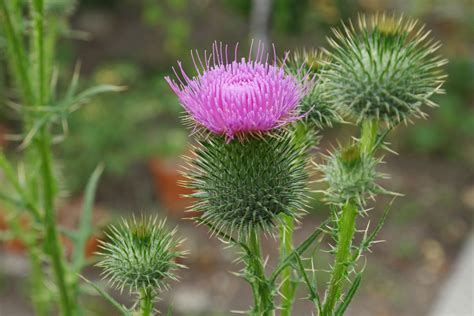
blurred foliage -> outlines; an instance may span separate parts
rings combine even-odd
[[[71,190],[79,189],[87,179],[87,173],[83,170],[93,170],[98,161],[104,162],[107,167],[107,172],[120,176],[133,164],[138,162],[146,163],[147,158],[156,155],[167,157],[174,157],[182,152],[187,142],[187,134],[179,125],[179,118],[181,110],[175,98],[168,92],[168,88],[161,75],[147,79],[143,78],[138,67],[129,63],[116,63],[103,66],[95,72],[92,78],[95,82],[128,86],[128,90],[124,92],[99,98],[79,113],[75,114],[70,123],[70,137],[68,142],[60,144],[61,155],[66,172],[65,177]]]
[[[59,146],[67,179],[73,191],[85,182],[85,175],[94,168],[97,161],[106,161],[107,172],[120,175],[131,165],[146,161],[148,157],[159,154],[172,157],[185,146],[187,132],[181,129],[179,122],[180,108],[164,82],[162,70],[170,70],[178,58],[185,64],[191,63],[188,52],[192,48],[207,45],[215,39],[229,42],[240,41],[244,50],[248,29],[240,26],[247,24],[252,7],[252,0],[161,0],[47,0],[48,10],[69,15],[75,10],[78,16],[97,9],[111,17],[108,21],[114,21],[113,16],[128,17],[126,23],[130,27],[140,24],[140,30],[149,29],[157,35],[156,64],[141,64],[125,55],[127,51],[134,52],[142,47],[128,47],[123,43],[124,56],[102,57],[105,62],[84,78],[100,83],[110,83],[128,86],[128,90],[122,93],[99,98],[82,112],[73,115],[70,127],[70,138],[68,143]],[[471,40],[474,35],[474,18],[469,1],[460,0],[448,1],[419,0],[407,2],[368,0],[273,0],[273,7],[271,31],[272,39],[280,49],[310,48],[327,45],[324,38],[329,34],[329,27],[338,23],[341,18],[356,17],[358,12],[396,11],[421,19],[434,29],[434,37],[443,42],[442,52],[450,61],[446,69],[449,76],[445,86],[446,94],[436,98],[441,107],[430,112],[430,120],[424,121],[420,120],[399,132],[399,150],[447,157],[474,165],[472,140],[474,136],[474,63]],[[2,60],[5,44],[0,32],[0,101],[9,94],[8,87],[9,82],[4,70],[7,65]],[[77,57],[69,44],[62,42],[58,58],[62,61],[73,62]],[[228,26],[239,26],[232,35],[222,38],[223,31],[214,27],[213,21],[227,24],[222,27],[229,31]],[[9,110],[3,105],[0,116],[3,125],[16,126],[7,115]],[[67,25],[62,26],[61,32],[74,35],[76,30],[74,24],[71,31]],[[95,58],[96,54],[92,53],[84,58]],[[108,60],[122,60],[112,63]]]
[[[459,152],[461,144],[467,144],[474,139],[474,108],[465,105],[472,101],[471,98],[472,88],[474,88],[474,61],[465,59],[455,59],[449,64],[448,69],[449,79],[445,85],[446,94],[439,97],[437,101],[440,107],[433,112],[429,120],[420,122],[411,128],[413,136],[408,138],[408,142],[415,150],[425,153],[445,153],[460,158],[456,154]]]
[[[161,1],[151,0],[144,0],[142,4],[142,19],[147,25],[160,28],[164,34],[164,51],[169,54],[176,54],[183,47],[185,43],[189,41],[191,28],[186,10],[188,6],[187,4],[187,0],[165,0]]]
[[[272,7],[272,25],[275,30],[282,33],[297,34],[301,31],[306,13],[308,11],[310,4],[310,0],[299,0],[296,6],[293,0],[268,0],[273,2]],[[234,10],[243,16],[248,19],[252,9],[252,0],[225,0],[224,2],[227,7]]]
[[[309,0],[300,0],[296,6],[294,1],[288,0],[274,0],[273,17],[273,24],[276,30],[283,32],[288,32],[293,34],[297,34],[301,31],[303,18],[302,20],[301,18],[305,13],[308,9],[309,4]]]

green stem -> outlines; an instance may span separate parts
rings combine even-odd
[[[31,291],[32,303],[35,311],[35,315],[40,316],[45,316],[49,315],[49,307],[47,294],[44,288],[45,284],[43,279],[44,277],[41,264],[41,261],[36,249],[29,249],[29,256],[31,267]]]
[[[254,311],[255,315],[262,316],[269,316],[273,315],[273,299],[270,286],[265,276],[264,266],[261,254],[261,247],[258,232],[252,231],[249,236],[248,247],[254,257],[249,259],[247,263],[253,275],[252,282],[252,286],[255,306]]]
[[[379,124],[377,120],[365,120],[362,124],[361,130],[360,149],[361,153],[369,155],[373,154],[374,149],[377,139],[377,135]]]
[[[351,253],[351,245],[355,230],[356,218],[358,211],[358,205],[352,201],[348,201],[343,208],[338,224],[338,235],[335,265],[331,277],[330,282],[323,307],[322,316],[328,316],[333,315],[335,305],[341,294],[342,288],[342,283],[347,273],[347,265],[350,261]],[[377,139],[377,135],[379,124],[377,120],[367,120],[362,123],[360,143],[359,145],[361,155],[373,155]]]
[[[45,126],[40,130],[38,139],[36,143],[41,160],[41,175],[43,187],[44,221],[47,252],[50,257],[54,276],[57,284],[59,295],[60,307],[62,315],[67,316],[74,314],[74,307],[70,299],[66,278],[66,271],[64,261],[64,253],[59,238],[57,227],[56,215],[54,207],[56,185],[53,173],[51,147],[48,126]],[[32,0],[31,5],[31,10],[33,17],[34,24],[33,35],[33,63],[34,77],[37,81],[35,94],[36,98],[35,106],[40,107],[45,105],[48,99],[46,89],[47,85],[46,80],[46,60],[44,43],[45,39],[44,26],[44,4],[43,0]]]
[[[2,14],[2,22],[7,40],[9,53],[11,56],[10,60],[13,61],[13,72],[20,87],[24,98],[27,104],[31,106],[34,101],[34,97],[31,82],[28,73],[28,59],[26,55],[21,33],[17,30],[13,21],[14,16],[10,12],[5,0],[0,0],[0,11]]]
[[[33,33],[33,41],[32,50],[34,70],[33,75],[34,81],[36,81],[36,90],[37,106],[44,106],[46,99],[46,71],[45,67],[46,63],[45,58],[45,50],[44,43],[45,39],[44,28],[44,5],[43,0],[32,0],[32,11],[34,24]]]
[[[340,296],[343,282],[347,271],[347,263],[350,261],[351,253],[350,249],[355,230],[355,221],[358,210],[356,204],[350,201],[343,207],[341,216],[339,219],[338,225],[339,229],[335,263],[332,273],[322,313],[323,316],[328,316],[332,315],[336,303]]]
[[[44,214],[44,221],[46,236],[47,253],[50,255],[54,275],[57,283],[59,294],[59,298],[62,315],[68,316],[73,314],[73,306],[70,301],[65,275],[64,256],[57,229],[56,222],[56,216],[54,208],[55,186],[52,167],[52,160],[50,148],[49,137],[46,129],[42,129],[37,143],[42,163],[41,168],[41,174],[43,182]]]
[[[33,234],[25,233],[24,228],[20,224],[17,219],[9,220],[9,226],[14,235],[24,243],[27,249],[30,261],[31,269],[31,295],[33,308],[36,316],[45,316],[49,315],[48,298],[45,287],[44,280],[44,274],[42,270],[40,255],[39,250],[36,244],[36,241]]]
[[[280,316],[290,316],[292,309],[296,287],[292,279],[291,280],[292,272],[292,267],[288,266],[282,271],[281,276],[282,283],[280,289],[282,297],[281,304],[281,309]],[[290,216],[283,214],[283,222],[280,227],[280,256],[281,260],[285,259],[293,250],[293,239],[294,223],[294,219]]]
[[[139,315],[142,316],[152,316],[153,314],[153,296],[150,290],[144,289],[142,289],[140,293],[140,311]]]

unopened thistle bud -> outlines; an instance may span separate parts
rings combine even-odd
[[[302,99],[301,102],[301,110],[305,113],[307,113],[306,118],[309,122],[320,128],[331,126],[335,122],[341,122],[342,118],[337,111],[335,106],[327,99],[328,95],[325,91],[324,81],[318,79],[316,83]],[[304,51],[296,51],[288,60],[285,67],[287,72],[297,77],[311,76],[316,79],[329,62],[329,57],[325,54],[316,50]]]
[[[376,171],[377,165],[382,161],[370,155],[363,154],[355,144],[347,148],[337,149],[332,153],[325,157],[325,163],[316,166],[323,175],[322,181],[328,183],[328,188],[323,192],[328,203],[339,205],[343,205],[348,201],[356,202],[360,205],[365,205],[366,198],[372,198],[379,193],[390,193],[374,182],[380,178],[385,178],[386,176]]]
[[[430,99],[434,94],[442,92],[441,87],[445,77],[442,72],[441,66],[447,61],[435,53],[441,45],[428,38],[429,32],[422,27],[416,28],[417,21],[400,18],[376,15],[368,22],[365,17],[360,17],[357,30],[350,21],[348,25],[343,25],[341,30],[333,30],[334,36],[329,41],[332,47],[330,54],[331,62],[322,72],[322,77],[332,103],[346,113],[355,118],[359,122],[365,119],[375,119],[383,121],[391,127],[401,122],[407,123],[413,117],[425,117],[421,109],[423,105],[433,106],[437,105]]]
[[[104,269],[103,275],[112,285],[120,290],[127,288],[132,292],[137,293],[141,290],[152,291],[161,291],[167,289],[169,280],[178,280],[173,271],[185,267],[177,262],[185,253],[179,248],[183,240],[176,238],[176,229],[171,230],[165,229],[165,220],[159,221],[154,217],[147,218],[143,217],[141,219],[123,220],[120,225],[111,227],[107,241],[102,242],[100,255],[102,259],[97,265]]]

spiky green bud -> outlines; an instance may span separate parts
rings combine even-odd
[[[365,119],[378,119],[391,126],[396,125],[401,122],[407,122],[413,117],[425,117],[420,107],[424,105],[433,106],[437,105],[430,99],[434,94],[441,92],[441,86],[445,77],[442,72],[441,66],[445,64],[446,60],[435,54],[440,44],[428,38],[429,31],[425,31],[423,27],[417,28],[415,20],[376,15],[369,21],[364,17],[360,17],[357,30],[350,21],[348,25],[343,25],[341,30],[333,30],[334,36],[329,42],[333,48],[330,53],[331,62],[322,72],[322,76],[329,100],[344,112],[355,118],[359,122]]]
[[[104,269],[103,275],[112,285],[120,290],[127,288],[132,292],[137,293],[141,290],[152,291],[161,291],[167,289],[169,280],[177,280],[174,270],[185,267],[178,263],[177,259],[183,257],[185,253],[179,249],[182,240],[175,237],[177,229],[169,230],[165,228],[165,220],[158,221],[156,217],[143,218],[136,220],[134,216],[131,220],[123,220],[120,225],[111,227],[107,240],[101,243],[101,261],[96,265]]]
[[[309,92],[302,98],[300,107],[302,112],[307,114],[307,120],[311,123],[320,128],[328,126],[332,126],[333,123],[342,121],[342,118],[333,104],[329,102],[324,84],[321,80],[316,80],[315,84]],[[306,76],[314,77],[317,79],[322,70],[328,64],[329,58],[327,55],[322,52],[315,50],[303,50],[301,51],[297,51],[290,57],[288,59],[285,65],[285,68],[288,73],[300,78]]]
[[[200,142],[195,151],[195,157],[189,160],[189,167],[185,174],[189,179],[187,186],[195,190],[194,196],[199,198],[192,207],[193,211],[203,212],[200,220],[210,224],[214,231],[222,231],[228,233],[236,233],[240,237],[246,238],[251,230],[258,230],[269,231],[279,220],[278,213],[284,213],[294,217],[300,217],[306,197],[308,146],[297,144],[293,135],[288,131],[281,131],[275,134],[268,134],[247,138],[241,141],[235,139],[227,143],[224,137],[211,137]]]
[[[367,198],[372,198],[378,193],[389,193],[374,182],[379,178],[383,178],[386,176],[377,172],[376,169],[381,160],[370,155],[362,154],[357,145],[352,145],[347,148],[336,149],[333,153],[325,156],[325,163],[316,165],[323,175],[322,180],[328,184],[328,188],[323,192],[328,203],[339,205],[343,205],[348,201],[354,201],[360,205],[364,205]]]

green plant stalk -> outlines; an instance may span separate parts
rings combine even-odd
[[[28,254],[31,266],[31,295],[33,308],[36,316],[45,316],[49,315],[49,309],[47,297],[44,291],[44,274],[42,270],[40,255],[40,252],[32,235],[28,233],[25,234],[24,230],[19,223],[17,218],[9,221],[9,226],[14,234],[25,244]]]
[[[347,273],[347,265],[351,259],[351,244],[355,231],[356,217],[358,213],[358,205],[353,201],[348,201],[343,208],[341,216],[338,223],[339,228],[335,264],[331,277],[323,308],[322,315],[327,316],[333,315],[334,308],[341,294],[342,288],[342,283]],[[377,120],[364,120],[361,127],[360,149],[361,155],[371,155],[374,153],[379,123]]]
[[[281,281],[280,292],[282,297],[280,307],[280,316],[291,316],[292,308],[295,299],[295,295],[298,283],[292,280],[292,274],[293,268],[288,265],[281,273]],[[280,260],[284,260],[288,255],[292,253],[293,248],[294,218],[285,214],[281,214],[282,220],[280,227],[280,247],[279,252]],[[294,136],[295,136],[293,142],[299,147],[303,147],[307,145],[309,139],[311,138],[310,142],[312,143],[315,139],[312,139],[312,129],[305,123],[300,122],[295,125]]]
[[[373,154],[375,148],[374,147],[376,143],[379,124],[378,120],[366,120],[362,122],[361,133],[360,146],[360,150],[362,154],[370,155]]]
[[[252,287],[255,305],[254,314],[260,316],[269,316],[273,315],[273,299],[270,286],[266,278],[261,253],[261,249],[260,240],[258,232],[254,230],[250,234],[248,242],[248,247],[254,258],[249,258],[247,263],[252,273]]]
[[[2,14],[3,25],[8,44],[8,48],[11,59],[13,65],[12,70],[21,89],[24,98],[28,105],[32,105],[34,98],[33,92],[28,72],[27,58],[20,33],[15,27],[8,7],[5,0],[0,0],[0,11]]]
[[[41,162],[41,175],[43,187],[44,219],[46,249],[51,261],[54,276],[58,287],[60,308],[62,316],[74,315],[74,307],[71,301],[68,289],[63,249],[59,240],[59,236],[54,205],[56,186],[52,165],[52,157],[49,130],[47,126],[43,126],[40,131],[36,143]],[[43,0],[33,0],[31,3],[31,9],[33,16],[34,23],[33,36],[33,68],[36,74],[37,81],[35,95],[36,99],[35,106],[40,107],[46,105],[47,101],[46,64],[46,60],[44,42],[45,41],[44,24],[44,4]]]
[[[335,262],[330,281],[322,313],[323,316],[328,316],[333,315],[333,311],[337,301],[340,297],[342,286],[347,270],[347,263],[350,261],[351,253],[350,249],[355,230],[355,221],[358,211],[357,205],[353,201],[348,201],[343,208],[341,216],[338,224],[339,228],[338,237],[337,249]]]
[[[66,279],[66,271],[64,261],[64,255],[62,247],[58,237],[59,236],[56,224],[56,216],[54,208],[55,185],[52,167],[52,160],[49,142],[49,136],[45,128],[43,129],[38,140],[38,149],[40,153],[42,163],[41,168],[41,174],[43,182],[44,214],[44,221],[46,236],[46,242],[47,252],[50,256],[54,275],[58,288],[60,305],[61,311],[63,316],[68,316],[73,314],[73,306],[70,300]]]
[[[140,293],[140,309],[139,316],[149,316],[153,315],[153,296],[151,290],[146,289],[142,289]]]
[[[288,266],[282,271],[281,276],[282,283],[280,289],[281,294],[282,298],[280,307],[281,309],[280,316],[291,316],[292,307],[294,302],[294,298],[296,287],[292,279],[292,267]],[[294,220],[293,218],[287,215],[283,214],[283,222],[280,227],[280,260],[282,260],[288,256],[292,252],[293,248],[293,242]]]
[[[37,249],[34,248],[29,250],[29,259],[31,266],[31,285],[32,289],[31,292],[32,302],[35,313],[35,315],[40,316],[45,316],[50,315],[49,310],[49,306],[48,302],[47,295],[44,289],[44,274],[42,270],[41,261]]]

